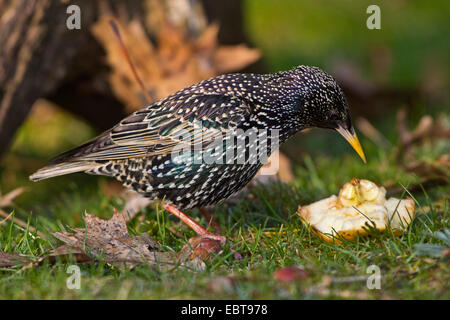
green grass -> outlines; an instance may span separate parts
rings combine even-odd
[[[230,241],[221,254],[212,258],[205,271],[195,273],[188,271],[160,272],[148,267],[138,267],[132,271],[121,271],[105,263],[80,265],[82,274],[80,291],[66,288],[67,269],[73,262],[59,262],[26,269],[18,267],[0,269],[0,299],[211,299],[266,299],[364,298],[375,299],[450,299],[449,258],[437,256],[426,245],[449,246],[435,234],[449,228],[449,186],[438,186],[412,194],[417,201],[416,216],[408,230],[398,237],[386,232],[339,245],[326,243],[306,230],[295,213],[299,204],[306,204],[337,192],[341,185],[354,177],[366,178],[379,183],[391,182],[407,187],[420,180],[416,175],[404,172],[396,162],[394,146],[383,150],[365,138],[361,139],[369,162],[365,166],[340,136],[324,130],[313,130],[287,143],[282,150],[294,159],[295,181],[289,185],[277,183],[257,187],[234,204],[226,203],[210,211]],[[262,50],[268,71],[286,70],[297,64],[316,65],[330,71],[335,61],[350,60],[360,67],[365,77],[376,84],[377,66],[372,52],[387,53],[391,60],[386,81],[388,86],[412,88],[450,65],[447,52],[449,43],[443,35],[448,34],[447,2],[439,1],[442,8],[420,1],[381,3],[382,31],[372,31],[365,29],[366,9],[371,2],[344,1],[337,4],[329,1],[265,0],[249,0],[245,2],[248,33],[255,45]],[[16,199],[15,206],[3,209],[45,233],[83,226],[82,215],[85,211],[108,219],[115,208],[122,209],[125,203],[120,197],[107,195],[104,187],[110,179],[78,174],[32,183],[27,176],[46,163],[47,159],[92,137],[95,133],[88,125],[64,113],[47,110],[30,118],[19,131],[11,150],[0,162],[0,189],[3,194],[20,186],[26,186],[28,190]],[[151,205],[127,225],[131,234],[147,232],[167,250],[179,250],[194,233],[170,215]],[[10,221],[0,224],[0,251],[14,252],[36,259],[61,244],[55,239],[45,240]],[[284,284],[273,279],[273,273],[280,267],[302,264],[310,276],[305,280]],[[437,114],[448,109],[448,103],[430,99],[426,105],[412,105],[411,126],[415,125],[423,114]],[[442,154],[450,153],[450,143],[441,141],[437,144],[426,144],[416,150],[417,158],[433,160]],[[367,276],[367,266],[378,265],[382,276],[381,290],[368,290],[365,281],[344,282],[352,277]],[[395,146],[398,139],[395,129],[395,112],[391,112],[374,124]],[[219,283],[222,276],[231,276],[234,285],[221,290],[213,289],[211,283]],[[203,226],[208,223],[195,209],[192,214]],[[242,254],[243,260],[233,259],[234,250]],[[443,75],[443,89],[449,80]],[[180,237],[171,232],[172,228],[180,233]],[[394,110],[399,106],[390,106],[385,110]]]
[[[344,148],[339,156],[307,156],[295,166],[296,181],[289,185],[278,183],[255,187],[235,204],[222,204],[211,211],[230,241],[221,254],[212,258],[205,271],[195,273],[189,271],[159,272],[149,267],[139,267],[131,271],[121,271],[105,263],[82,265],[81,290],[69,290],[66,286],[68,266],[73,263],[60,261],[53,265],[46,263],[42,266],[23,270],[19,267],[0,269],[0,298],[27,299],[35,298],[52,299],[115,299],[220,298],[243,299],[388,298],[433,298],[450,299],[448,258],[427,256],[417,250],[416,244],[444,244],[432,234],[450,227],[448,205],[449,186],[441,186],[413,194],[417,201],[417,215],[407,232],[400,236],[384,233],[340,245],[325,243],[304,228],[295,212],[299,204],[306,204],[336,192],[341,185],[355,176],[367,178],[380,183],[392,180],[406,186],[419,180],[415,175],[403,172],[395,163],[393,150],[379,150],[363,137],[362,142],[366,149],[369,162],[366,166],[348,149]],[[12,152],[2,161],[2,191],[6,192],[17,186],[25,186],[29,189],[17,199],[16,206],[6,209],[42,232],[65,230],[66,226],[83,227],[82,214],[86,211],[106,218],[111,216],[114,208],[121,209],[125,203],[118,196],[106,197],[103,186],[110,180],[104,178],[78,174],[36,183],[27,182],[27,175],[44,163],[42,157],[27,155],[20,151],[28,144],[22,137],[31,129],[26,124],[20,133]],[[151,205],[127,225],[132,234],[147,232],[167,250],[179,250],[194,233],[175,218]],[[0,225],[0,250],[19,253],[35,260],[60,244],[56,239],[45,240],[10,221]],[[273,278],[273,273],[280,267],[302,264],[311,276],[305,280],[283,285]],[[339,282],[341,278],[369,275],[365,272],[372,263],[380,267],[382,278],[381,290],[368,290],[365,281]],[[210,286],[219,276],[231,276],[234,286],[217,291]],[[448,142],[433,146],[434,153],[427,155],[432,158],[448,151]],[[190,211],[203,226],[208,222],[195,210]],[[242,254],[243,260],[234,260],[232,249]],[[171,232],[171,228],[182,233],[180,237]],[[310,139],[316,139],[314,132],[307,134]],[[63,117],[60,121],[73,121]],[[427,150],[427,145],[418,150]]]

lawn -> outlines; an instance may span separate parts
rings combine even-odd
[[[277,181],[255,185],[237,198],[208,209],[221,228],[228,241],[220,254],[210,256],[205,270],[195,272],[180,268],[170,271],[144,266],[123,270],[104,262],[81,264],[81,289],[69,289],[65,283],[70,275],[67,270],[75,261],[45,261],[38,266],[0,268],[0,299],[343,299],[450,299],[449,231],[450,227],[449,200],[450,188],[449,184],[417,186],[426,179],[420,173],[405,171],[405,162],[397,161],[399,134],[396,128],[395,111],[400,105],[392,104],[371,121],[388,141],[383,147],[359,132],[368,161],[365,165],[337,133],[318,129],[302,133],[281,150],[291,157],[295,180],[288,183]],[[419,1],[412,1],[410,5],[390,4],[382,6],[383,32],[375,33],[353,26],[365,23],[365,4],[354,5],[348,1],[338,5],[324,1],[312,2],[286,1],[282,7],[278,1],[253,0],[245,2],[248,33],[255,46],[262,49],[268,71],[278,71],[299,64],[311,64],[330,70],[333,62],[344,57],[358,64],[364,76],[372,82],[377,70],[369,60],[371,49],[386,46],[392,50],[392,67],[382,85],[410,89],[419,84],[431,61],[436,70],[445,70],[448,65],[448,42],[443,48],[440,36],[449,28],[445,10],[437,10]],[[0,161],[0,190],[3,195],[19,187],[26,187],[25,191],[14,200],[14,204],[1,208],[12,217],[0,223],[0,251],[20,254],[36,261],[62,244],[50,233],[73,227],[84,227],[83,214],[87,212],[105,218],[111,218],[114,209],[122,210],[126,203],[117,185],[107,178],[76,174],[33,183],[28,180],[29,175],[44,165],[49,158],[98,134],[92,127],[42,100],[17,134],[11,149]],[[397,189],[396,197],[413,197],[416,203],[416,216],[406,232],[395,237],[391,232],[379,233],[338,244],[325,242],[305,228],[296,212],[298,207],[337,193],[340,187],[354,177],[364,178]],[[140,211],[127,225],[131,235],[148,233],[166,252],[179,251],[195,233],[162,208],[158,202]],[[429,114],[449,125],[448,104],[435,100],[412,102],[409,127],[415,127],[423,115]],[[413,147],[413,160],[433,163],[442,156],[450,153],[450,141],[425,139],[424,143]],[[283,282],[274,277],[275,271],[288,266],[302,266],[302,276],[296,280]],[[374,264],[380,269],[381,289],[369,289],[367,285],[368,268]],[[188,212],[205,227],[209,222],[194,208]],[[26,226],[19,226],[14,219],[24,221]],[[242,258],[236,260],[234,252],[239,252]],[[442,169],[448,180],[448,167]],[[415,28],[411,27],[408,21],[415,21]],[[311,13],[297,18],[300,12]]]
[[[24,268],[20,267],[4,268],[0,271],[0,298],[127,299],[208,298],[257,299],[364,298],[433,298],[450,299],[448,257],[436,255],[433,248],[421,249],[425,244],[446,245],[434,234],[449,227],[449,186],[438,186],[409,194],[416,199],[416,216],[406,233],[399,236],[385,233],[338,244],[325,243],[305,228],[295,213],[299,204],[306,204],[337,192],[340,186],[353,177],[364,177],[379,183],[393,181],[406,189],[396,196],[402,197],[408,194],[408,186],[420,181],[416,175],[406,173],[396,164],[394,146],[382,151],[369,140],[363,137],[362,142],[366,149],[368,164],[364,165],[348,147],[344,147],[341,156],[307,156],[294,164],[295,181],[289,184],[275,181],[268,184],[255,186],[232,203],[225,203],[209,210],[229,240],[222,253],[211,257],[204,271],[196,272],[179,269],[169,272],[141,266],[131,270],[121,270],[106,263],[81,264],[81,289],[73,290],[66,288],[68,266],[74,263],[69,261],[45,262],[38,267]],[[31,133],[36,129],[32,116],[20,133],[11,153],[5,159],[2,174],[2,190],[8,191],[17,186],[24,186],[28,189],[17,198],[13,207],[3,208],[8,213],[14,211],[14,216],[47,235],[47,240],[9,220],[0,225],[0,237],[1,251],[18,253],[36,260],[59,245],[59,241],[50,235],[49,231],[63,231],[69,227],[84,227],[82,216],[85,211],[106,218],[111,217],[114,208],[121,210],[125,204],[123,199],[114,192],[117,188],[109,179],[79,174],[33,183],[27,181],[27,175],[44,163],[45,156],[32,148],[46,137],[35,138]],[[167,251],[178,251],[195,233],[154,203],[127,224],[131,234],[147,233]],[[275,271],[286,266],[303,266],[308,276],[300,280],[283,283],[273,277]],[[366,285],[367,269],[371,265],[379,266],[381,273],[381,289],[368,289]],[[441,142],[433,145],[434,153],[426,152],[431,147],[426,144],[415,151],[420,154],[426,154],[428,158],[436,158],[449,150],[449,142]],[[69,122],[81,129],[85,126],[60,111],[52,111],[57,122],[46,121],[47,128]],[[195,210],[191,214],[204,226],[209,222]],[[313,132],[303,134],[310,139],[321,139]],[[335,141],[342,139],[330,131],[329,138]],[[241,260],[233,258],[236,251],[243,255]],[[45,152],[53,153],[52,148],[62,148],[57,143]],[[70,137],[70,129],[62,135]]]

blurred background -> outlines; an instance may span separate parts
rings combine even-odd
[[[149,103],[136,83],[108,21],[113,18],[117,21],[126,47],[152,101],[158,100],[177,90],[206,78],[229,72],[247,72],[270,73],[289,69],[301,64],[317,66],[336,77],[346,94],[369,164],[365,167],[360,166],[357,157],[344,140],[334,132],[316,129],[300,134],[281,148],[287,159],[288,181],[296,184],[315,183],[325,192],[324,182],[333,189],[344,179],[358,173],[370,179],[373,172],[385,172],[387,184],[399,181],[424,181],[416,172],[395,170],[390,163],[405,166],[426,157],[433,161],[449,153],[448,137],[450,48],[448,15],[450,6],[448,1],[355,1],[247,0],[209,1],[181,0],[159,1],[0,1],[0,172],[0,191],[4,194],[18,187],[27,187],[27,191],[16,200],[16,210],[25,212],[45,210],[50,203],[80,202],[79,208],[73,207],[71,211],[84,211],[100,192],[102,196],[114,194],[116,187],[103,178],[77,174],[34,183],[28,182],[28,176],[54,156],[91,138],[113,125],[126,115]],[[420,156],[399,154],[409,148],[407,144],[417,124],[425,120],[430,140],[436,136],[443,141],[421,145]],[[68,30],[66,26],[66,7],[75,3],[81,8],[81,30]],[[375,3],[381,8],[381,30],[368,30],[366,7]],[[352,168],[336,178],[329,172],[342,170],[343,163]],[[448,158],[440,170],[448,170]],[[433,128],[443,128],[438,132],[431,132]]]

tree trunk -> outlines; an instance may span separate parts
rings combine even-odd
[[[0,155],[6,151],[16,131],[26,118],[34,102],[39,98],[45,98],[82,117],[101,130],[109,128],[129,112],[152,102],[143,100],[142,91],[133,77],[108,22],[112,18],[118,22],[124,41],[136,68],[154,101],[190,84],[220,73],[242,69],[259,58],[258,51],[241,46],[219,46],[217,39],[216,28],[209,23],[218,21],[220,31],[218,37],[228,44],[235,44],[246,40],[242,31],[241,1],[231,1],[220,10],[204,1],[173,0],[119,1],[110,0],[96,1],[89,0],[67,1],[37,0],[0,0],[0,84]],[[68,30],[66,20],[70,15],[65,10],[73,3],[81,8],[81,29]]]
[[[27,116],[33,104],[38,98],[47,96],[54,91],[64,78],[68,76],[69,72],[67,65],[73,60],[80,48],[85,48],[89,40],[81,31],[69,32],[65,26],[66,22],[66,6],[59,1],[43,0],[26,0],[0,1],[0,44],[0,111],[0,154],[6,150],[14,133]],[[94,22],[95,10],[87,10],[83,18],[86,24]],[[83,5],[91,6],[90,1],[86,0]]]

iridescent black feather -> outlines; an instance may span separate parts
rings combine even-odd
[[[345,97],[334,79],[318,68],[301,66],[289,71],[263,75],[253,74],[229,74],[203,81],[175,93],[168,97],[130,115],[114,127],[93,140],[62,154],[30,177],[34,181],[64,174],[81,171],[92,174],[112,176],[138,192],[152,199],[162,199],[181,208],[213,204],[228,197],[246,185],[263,165],[261,161],[251,161],[235,162],[239,157],[248,158],[252,145],[245,144],[243,149],[225,139],[222,150],[216,154],[217,158],[223,158],[229,146],[234,155],[230,163],[205,163],[201,158],[203,152],[210,151],[216,138],[231,137],[236,140],[240,139],[239,133],[251,130],[278,130],[281,143],[297,132],[308,127],[335,128],[340,125],[353,131]],[[180,146],[189,151],[174,158],[174,150]],[[195,138],[201,136],[200,142]]]

